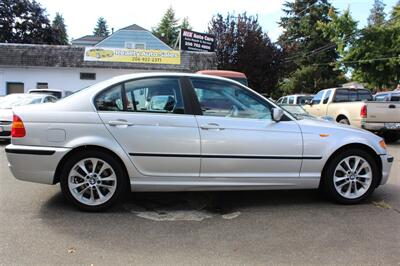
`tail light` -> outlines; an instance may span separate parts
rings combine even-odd
[[[367,118],[367,106],[365,105],[363,105],[361,109],[360,114],[361,118]]]
[[[20,117],[14,114],[13,117],[13,119],[11,131],[11,137],[14,138],[20,138],[25,137],[26,133],[26,131],[23,122]]]

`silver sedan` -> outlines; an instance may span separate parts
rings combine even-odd
[[[387,152],[384,140],[369,132],[349,126],[296,117],[240,83],[227,79],[202,75],[174,73],[144,73],[116,77],[89,87],[54,104],[15,108],[12,133],[12,143],[5,148],[11,171],[17,179],[47,184],[61,184],[61,188],[67,199],[83,210],[96,211],[107,208],[129,191],[186,191],[209,190],[320,189],[323,193],[338,202],[346,204],[358,203],[368,197],[376,187],[387,182],[393,158]]]

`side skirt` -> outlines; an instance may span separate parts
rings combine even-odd
[[[318,188],[320,179],[319,177],[311,178],[276,179],[268,178],[181,178],[160,177],[156,178],[131,178],[131,191],[138,191],[157,192],[168,191],[219,191],[242,190],[268,190],[291,189],[314,189]]]

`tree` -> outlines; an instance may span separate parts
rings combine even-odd
[[[239,71],[245,73],[248,78],[249,86],[261,93],[266,93],[270,95],[274,93],[279,79],[279,70],[281,66],[281,54],[279,49],[272,43],[267,34],[263,33],[257,17],[249,16],[245,13],[235,17],[228,14],[225,19],[219,14],[213,17],[209,26],[209,33],[216,36],[216,52],[218,67],[219,69]]]
[[[359,32],[357,28],[357,21],[354,20],[351,15],[349,9],[346,9],[342,14],[338,14],[335,12],[330,12],[329,16],[332,19],[328,22],[324,22],[318,21],[317,27],[322,30],[324,37],[328,37],[332,43],[336,45],[336,50],[341,58],[337,61],[337,66],[342,68],[347,73],[346,67],[340,64],[340,59],[346,56],[354,43]]]
[[[348,66],[353,69],[353,79],[367,84],[376,89],[388,88],[394,89],[399,82],[400,78],[400,24],[399,22],[400,18],[397,14],[399,5],[396,5],[392,12],[392,21],[381,24],[373,24],[361,30],[359,36],[352,46],[349,52],[342,61]]]
[[[184,17],[179,27],[181,29],[193,30],[192,29],[192,27],[189,22],[188,17]]]
[[[45,44],[53,44],[53,32],[48,18],[45,9],[41,7],[41,5],[35,1],[23,0],[0,0],[0,42],[11,43]]]
[[[385,6],[385,4],[380,0],[374,0],[374,4],[370,12],[370,14],[368,18],[368,24],[369,26],[378,25],[382,25],[385,21],[385,19],[386,15],[384,10]]]
[[[163,16],[157,27],[152,30],[153,34],[160,39],[165,43],[171,47],[173,47],[178,37],[179,33],[178,21],[175,17],[175,12],[172,7],[169,7]]]
[[[342,72],[335,67],[335,63],[339,56],[336,50],[329,37],[324,35],[322,29],[317,27],[318,23],[330,23],[332,14],[337,12],[328,0],[295,0],[294,2],[288,1],[284,3],[284,10],[285,16],[281,18],[279,25],[284,29],[284,33],[279,37],[279,41],[286,59],[285,62],[284,77],[281,83],[281,89],[286,93],[308,92],[313,93],[322,88],[337,86],[344,81],[344,76]]]
[[[106,20],[102,17],[101,16],[98,20],[96,25],[93,31],[93,35],[99,37],[107,37],[109,36],[109,32],[108,27]]]
[[[68,37],[65,22],[64,24],[64,19],[61,14],[60,14],[57,12],[55,17],[53,21],[51,26],[53,31],[54,39],[54,43],[62,45],[67,45],[68,43]]]

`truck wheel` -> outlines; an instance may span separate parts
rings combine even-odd
[[[338,122],[338,123],[343,124],[351,125],[350,124],[350,123],[348,119],[346,118],[341,118]]]
[[[391,143],[396,142],[400,139],[400,133],[394,132],[385,132],[383,135],[383,137],[387,143]]]
[[[327,167],[323,174],[320,187],[322,192],[338,203],[345,204],[356,204],[361,202],[367,198],[372,193],[376,187],[379,179],[379,168],[375,160],[368,152],[358,149],[352,149],[350,150],[345,150],[329,161]]]

